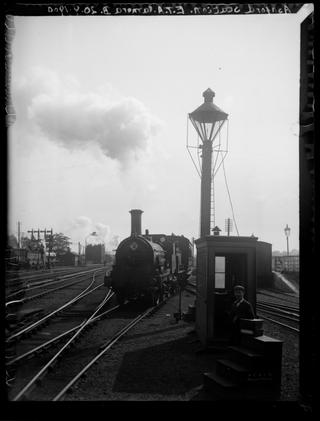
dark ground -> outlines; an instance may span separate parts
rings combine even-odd
[[[73,393],[67,395],[66,400],[111,401],[172,401],[213,400],[215,396],[204,394],[200,390],[203,380],[203,373],[213,370],[215,359],[222,356],[213,354],[196,352],[202,348],[194,330],[194,324],[183,321],[176,322],[173,315],[178,310],[178,296],[170,299],[157,313],[140,323],[106,354],[100,362],[90,370],[86,378],[78,383]],[[298,335],[289,333],[265,320],[265,334],[284,340],[282,382],[280,401],[295,401],[299,398],[298,385]],[[187,311],[189,304],[194,304],[195,296],[184,291],[182,302],[182,310]],[[95,339],[99,334],[96,329],[103,333],[111,321],[106,319],[94,329]],[[90,345],[90,336],[86,340]]]

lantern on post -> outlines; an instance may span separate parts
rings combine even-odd
[[[213,99],[216,94],[209,88],[203,92],[204,103],[197,108],[193,112],[189,113],[189,118],[202,142],[203,143],[197,147],[202,150],[201,181],[201,199],[200,222],[200,237],[202,237],[210,235],[211,217],[211,210],[213,218],[213,226],[215,225],[214,194],[214,190],[211,195],[211,189],[213,186],[213,179],[217,170],[217,158],[212,164],[213,150],[219,153],[228,151],[221,149],[221,142],[216,142],[216,150],[213,144],[221,131],[223,125],[228,118],[228,114],[223,111],[213,103]],[[225,154],[222,159],[224,159]]]
[[[287,256],[289,256],[289,238],[291,230],[288,225],[287,223],[286,226],[284,230],[286,238],[287,244]]]

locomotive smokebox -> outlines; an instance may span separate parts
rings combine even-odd
[[[129,211],[131,214],[131,235],[141,235],[141,214],[144,212],[141,210],[137,209],[133,209]]]

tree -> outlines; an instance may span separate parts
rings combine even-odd
[[[70,238],[66,236],[62,233],[57,233],[52,235],[47,235],[46,240],[46,245],[47,251],[53,251],[57,253],[63,253],[67,251],[71,243]],[[37,239],[31,239],[27,237],[21,237],[21,244],[23,248],[26,248],[32,251],[36,251],[40,249],[41,242],[40,245]]]
[[[7,242],[10,247],[14,248],[18,248],[18,242],[16,237],[14,236],[16,235],[10,235],[8,236],[8,240]]]
[[[31,239],[27,237],[22,237],[21,240],[21,247],[30,250],[35,250],[37,248],[38,242],[35,240]]]
[[[62,233],[57,233],[52,235],[52,238],[48,238],[46,243],[47,249],[51,248],[51,250],[59,254],[60,253],[64,253],[69,250],[68,249],[71,243],[70,238]]]

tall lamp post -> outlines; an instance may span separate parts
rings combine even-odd
[[[213,99],[216,94],[209,88],[203,92],[204,103],[188,115],[202,142],[201,148],[202,150],[201,188],[200,234],[200,237],[210,236],[211,197],[212,174],[212,161],[213,143],[229,115],[223,111],[213,103]]]
[[[85,266],[86,264],[86,254],[87,242],[87,238],[91,236],[97,236],[97,233],[95,232],[93,232],[89,234],[85,237]]]
[[[287,226],[289,225],[287,223],[286,226],[284,230],[287,242],[287,256],[289,256],[289,238],[291,229]]]

